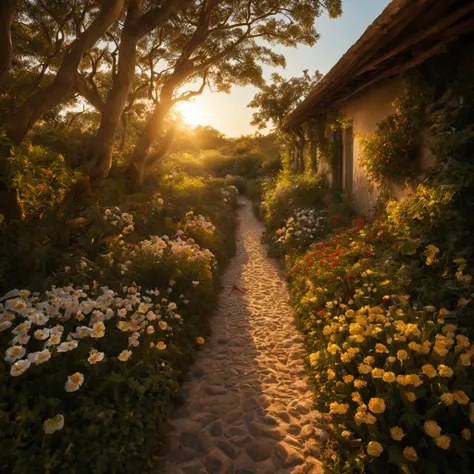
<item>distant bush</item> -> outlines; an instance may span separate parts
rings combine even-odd
[[[26,218],[39,217],[47,210],[61,201],[74,180],[74,176],[67,165],[63,156],[44,147],[24,142],[20,146],[11,148],[10,165],[10,174],[9,178],[11,186],[18,190],[19,199]]]

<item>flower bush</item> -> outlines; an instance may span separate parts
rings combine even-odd
[[[274,245],[284,253],[290,248],[304,248],[315,241],[317,237],[322,237],[328,232],[328,219],[326,210],[317,211],[313,209],[297,209],[295,212],[295,217],[291,217],[286,221],[284,226],[276,231],[273,240]]]
[[[410,277],[401,267],[392,244],[397,242],[380,221],[369,224],[356,219],[353,226],[312,247],[304,257],[288,257],[295,305],[310,351],[308,359],[321,409],[329,411],[333,416],[334,426],[331,441],[327,446],[325,461],[329,472],[379,471],[398,472],[399,467],[407,473],[436,472],[468,472],[466,461],[472,451],[471,432],[474,427],[474,390],[473,367],[474,348],[465,329],[457,325],[460,314],[470,302],[460,301],[451,309],[430,305],[420,306],[420,302],[410,303],[411,299],[407,291],[411,283]],[[434,248],[427,248],[426,264],[432,264]]]
[[[180,175],[160,181],[145,192],[127,195],[123,181],[111,179],[102,190],[75,203],[67,221],[59,227],[48,216],[40,222],[12,224],[1,238],[0,274],[4,297],[0,301],[0,471],[13,473],[74,472],[141,472],[155,464],[164,441],[163,431],[171,404],[180,401],[179,386],[209,331],[209,317],[215,306],[220,271],[233,252],[236,192],[223,181]]]
[[[74,175],[68,168],[63,156],[44,147],[25,142],[21,145],[11,149],[10,166],[10,174],[9,179],[13,188],[18,191],[19,201],[26,218],[31,218],[36,215],[42,215],[47,209],[61,201],[66,192],[73,182]]]
[[[311,243],[321,238],[332,229],[350,221],[351,210],[336,192],[330,189],[329,184],[320,177],[307,174],[292,176],[287,172],[283,172],[272,179],[264,182],[260,210],[260,214],[264,221],[267,229],[266,239],[269,246],[270,255],[280,257],[288,250],[305,248]],[[326,217],[330,214],[334,215],[330,220]]]
[[[362,164],[366,169],[369,177],[380,183],[387,182],[404,185],[415,177],[419,171],[419,165],[417,161],[419,135],[421,131],[422,122],[417,113],[417,109],[407,97],[395,101],[392,105],[396,108],[396,112],[377,124],[375,132],[367,136],[358,135],[358,138],[362,146]]]
[[[5,362],[0,367],[1,391],[1,442],[0,465],[5,472],[32,472],[61,471],[69,467],[90,472],[136,472],[143,463],[146,452],[161,445],[160,428],[166,415],[166,403],[175,398],[181,369],[189,363],[183,359],[192,355],[199,344],[195,339],[203,335],[202,314],[196,311],[197,302],[204,296],[198,279],[189,283],[180,295],[174,293],[174,282],[170,280],[168,289],[144,289],[135,285],[125,286],[118,291],[99,285],[53,287],[43,294],[14,290],[2,297],[0,305],[0,351]]]

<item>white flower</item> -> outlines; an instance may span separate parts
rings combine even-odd
[[[103,360],[105,355],[103,352],[99,352],[95,350],[91,350],[90,354],[87,360],[91,365],[95,365],[96,363],[101,361]]]
[[[84,376],[82,373],[76,372],[76,373],[70,376],[68,376],[68,378],[65,384],[65,390],[68,392],[74,392],[78,390],[80,388],[84,381]]]
[[[43,349],[45,350],[34,353],[33,362],[34,364],[39,365],[46,362],[51,359],[51,354],[49,350],[47,349]]]
[[[196,287],[201,283],[198,281],[193,281],[192,284],[195,288]]]
[[[55,418],[50,418],[44,421],[43,425],[43,429],[46,434],[51,434],[62,429],[64,426],[64,419],[63,415],[59,414],[54,417]]]
[[[7,349],[5,353],[5,360],[8,360],[12,362],[22,358],[25,354],[26,353],[26,349],[22,346],[18,345],[14,345]]]
[[[13,376],[18,376],[22,374],[30,367],[31,363],[29,360],[20,360],[13,364],[13,365],[10,370],[10,375]]]
[[[78,342],[74,340],[65,342],[59,344],[57,348],[57,352],[67,352],[72,350],[78,347]]]
[[[2,332],[10,328],[12,325],[11,321],[7,320],[6,321],[2,321],[0,324],[0,332]]]
[[[13,338],[12,343],[13,341],[13,344],[25,345],[29,342],[30,338],[30,336],[29,335],[25,333],[21,333]]]
[[[156,331],[155,330],[153,326],[148,326],[147,329],[147,334],[151,335],[152,334]]]
[[[42,341],[42,340],[46,340],[49,336],[50,332],[49,329],[45,328],[46,329],[40,329],[35,331],[34,334],[35,339]]]
[[[165,330],[169,327],[168,326],[167,322],[163,321],[159,321],[158,325],[160,329],[164,331]]]
[[[123,362],[128,361],[128,360],[132,354],[132,351],[128,350],[124,350],[118,355],[118,359]]]

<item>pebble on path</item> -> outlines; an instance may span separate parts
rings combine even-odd
[[[202,349],[183,387],[184,405],[178,408],[170,419],[168,429],[168,446],[161,472],[168,474],[284,474],[318,474],[324,472],[317,458],[319,445],[329,429],[326,416],[320,414],[313,407],[312,393],[307,385],[303,359],[305,354],[303,341],[294,324],[287,286],[276,262],[267,257],[267,247],[261,243],[263,227],[253,214],[249,200],[241,196],[237,242],[237,253],[223,275],[224,290],[220,293],[218,310],[212,321],[212,334]],[[244,290],[235,292],[235,287]]]

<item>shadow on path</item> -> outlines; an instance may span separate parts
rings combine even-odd
[[[170,420],[168,430],[168,447],[164,467],[165,474],[269,474],[280,473],[305,474],[322,472],[318,458],[320,441],[326,434],[325,418],[313,409],[312,393],[307,386],[303,360],[305,352],[302,338],[294,325],[287,287],[276,263],[267,257],[267,249],[260,241],[263,228],[252,213],[250,201],[240,197],[239,229],[236,254],[223,276],[224,290],[220,293],[218,311],[212,321],[212,335],[205,344],[183,387],[184,405],[177,409]],[[233,289],[234,285],[244,292]]]

